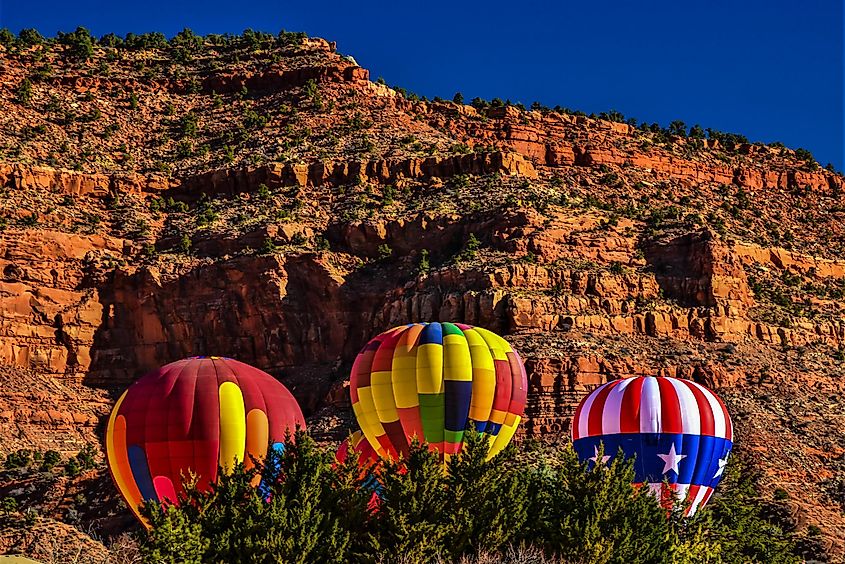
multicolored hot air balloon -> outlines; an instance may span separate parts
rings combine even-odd
[[[182,479],[192,473],[197,475],[199,489],[207,489],[217,478],[219,467],[228,472],[239,461],[249,468],[253,465],[252,458],[263,459],[269,443],[280,448],[288,430],[293,433],[297,425],[304,428],[304,420],[297,402],[285,386],[263,371],[232,359],[217,357],[193,357],[168,364],[144,376],[128,388],[116,403],[109,420],[106,435],[107,460],[114,482],[132,510],[141,519],[137,509],[142,501],[178,503],[178,495],[183,492]]]
[[[354,413],[367,440],[379,456],[396,458],[407,453],[413,437],[426,442],[447,458],[461,449],[464,433],[470,424],[490,437],[490,458],[502,450],[512,438],[525,408],[527,388],[526,373],[519,355],[503,338],[487,330],[462,324],[442,323],[418,323],[394,328],[372,339],[358,355],[352,368],[350,390]]]
[[[382,488],[374,472],[374,466],[380,458],[360,430],[355,432],[342,442],[336,451],[335,458],[339,464],[343,464],[347,459],[350,453],[350,449],[358,453],[358,465],[361,470],[359,477],[362,487],[373,492],[367,507],[372,511],[377,511],[379,505]]]
[[[573,417],[571,432],[574,448],[582,462],[605,463],[616,455],[620,448],[626,457],[635,456],[635,483],[646,485],[667,504],[690,499],[685,515],[691,515],[707,502],[721,479],[733,444],[733,432],[731,420],[723,402],[710,390],[692,381],[669,377],[633,377],[609,382],[599,387],[581,401]],[[600,442],[604,445],[604,455],[598,460]]]
[[[345,462],[351,450],[357,451],[358,455],[358,463],[363,469],[378,461],[379,457],[365,437],[362,431],[358,430],[344,440],[339,446],[335,455],[336,460],[341,464]]]

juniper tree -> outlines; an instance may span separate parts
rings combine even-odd
[[[544,460],[528,474],[530,481],[529,519],[524,540],[546,547],[549,552],[574,561],[599,562],[666,562],[670,560],[672,544],[671,532],[665,511],[646,488],[633,488],[633,460],[625,461],[623,456],[617,456],[607,465],[597,465],[591,470],[580,464],[573,450],[568,446],[559,450],[552,465]]]
[[[511,446],[488,462],[487,457],[491,439],[488,435],[471,431],[464,435],[464,449],[449,461],[446,484],[452,504],[444,515],[444,528],[450,531],[446,549],[456,561],[462,554],[473,554],[482,551],[497,552],[505,548],[515,539],[527,520],[527,509],[528,483],[522,475],[522,469],[516,460],[516,448]]]
[[[378,546],[389,548],[394,554],[401,555],[411,561],[431,561],[441,556],[448,534],[441,522],[442,516],[452,508],[446,489],[446,478],[439,456],[415,441],[407,456],[400,461],[391,461],[381,464],[379,475],[382,502],[374,516]]]

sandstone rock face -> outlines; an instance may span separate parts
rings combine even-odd
[[[207,77],[202,84],[203,90],[207,92],[227,93],[240,92],[245,88],[250,91],[272,91],[283,90],[303,86],[307,81],[312,80],[319,82],[348,82],[365,84],[369,82],[369,72],[365,69],[351,64],[341,65],[332,65],[305,67],[293,69],[279,69],[271,68],[264,72],[251,74],[231,73],[226,74],[220,73]],[[185,85],[176,85],[175,89],[184,91]]]
[[[95,339],[100,343],[86,377],[92,383],[103,385],[131,382],[138,374],[176,358],[226,351],[226,355],[275,371],[298,365],[336,359],[344,354],[351,343],[348,326],[357,300],[346,287],[343,279],[334,275],[318,255],[292,257],[246,257],[196,269],[187,276],[165,282],[153,268],[129,274],[117,270],[101,298],[106,314]]]
[[[0,234],[0,312],[0,362],[8,365],[38,369],[58,376],[87,370],[90,363],[90,350],[94,336],[102,321],[102,306],[95,288],[84,288],[85,262],[104,255],[123,256],[125,241],[101,235],[84,236],[46,231],[30,231],[18,232],[9,230]]]
[[[447,178],[461,174],[479,175],[497,173],[537,179],[537,173],[532,164],[517,153],[492,152],[453,156],[444,158],[436,157],[409,159],[392,159],[362,162],[315,162],[308,164],[290,164],[269,166],[256,169],[223,169],[185,179],[174,191],[182,197],[198,197],[203,194],[226,195],[254,191],[262,184],[272,188],[283,186],[319,186],[327,184],[337,186],[358,182],[382,184],[396,183],[404,179],[422,179]]]
[[[92,174],[49,168],[0,163],[0,186],[23,190],[39,190],[64,193],[68,195],[102,197],[111,193],[154,192],[167,190],[170,186],[170,181],[165,177],[154,175],[142,175],[133,173],[116,175]]]

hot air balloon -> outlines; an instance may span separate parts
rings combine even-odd
[[[374,472],[374,466],[380,458],[360,430],[355,432],[342,442],[336,451],[335,458],[338,464],[342,464],[346,461],[350,451],[356,451],[358,455],[358,465],[361,470],[360,478],[362,487],[373,492],[367,507],[372,511],[377,511],[379,505],[382,488]]]
[[[635,456],[635,484],[646,484],[666,505],[689,500],[685,515],[692,515],[707,502],[721,479],[732,447],[733,433],[731,420],[723,402],[710,390],[692,381],[669,377],[632,377],[606,383],[596,389],[581,401],[573,416],[571,431],[574,448],[580,460],[591,465],[608,462],[621,450],[625,457]],[[599,444],[604,444],[604,453],[599,461]]]
[[[197,487],[203,491],[216,481],[219,467],[228,473],[238,461],[251,469],[254,459],[264,458],[269,443],[280,449],[287,432],[293,433],[297,426],[304,427],[304,420],[297,402],[285,386],[263,371],[232,359],[217,357],[193,357],[168,364],[144,376],[128,388],[116,403],[109,420],[106,433],[106,450],[108,463],[114,482],[129,506],[140,520],[138,508],[142,501],[176,503],[183,490],[182,480],[193,472],[198,478]]]
[[[379,456],[395,458],[408,453],[413,438],[426,442],[445,459],[461,450],[464,432],[472,425],[490,438],[489,458],[501,451],[511,440],[521,419],[526,403],[527,381],[525,370],[519,355],[503,338],[485,329],[462,324],[444,323],[418,323],[394,328],[375,337],[359,353],[352,368],[350,390],[354,413],[368,442]]]
[[[366,439],[362,431],[358,430],[353,433],[340,444],[336,452],[335,457],[338,463],[344,463],[349,455],[350,449],[358,452],[358,463],[362,468],[366,468],[379,460],[378,455]]]

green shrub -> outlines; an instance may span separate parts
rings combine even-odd
[[[15,37],[13,33],[9,29],[4,27],[4,28],[0,29],[0,44],[7,48],[13,45],[15,41]]]
[[[701,517],[705,524],[709,538],[720,546],[721,562],[782,562],[787,563],[804,561],[795,555],[796,550],[795,542],[782,525],[772,518],[777,514],[776,507],[764,502],[759,493],[760,470],[741,456],[733,456],[725,471],[724,478],[717,493]]]
[[[81,469],[78,460],[75,458],[71,458],[64,464],[64,472],[67,476],[72,477],[76,477],[81,473]]]
[[[39,220],[37,212],[33,212],[29,215],[23,216],[21,219],[21,224],[28,227],[33,227],[39,224]]]
[[[393,255],[393,251],[389,244],[385,243],[379,246],[377,250],[378,254],[378,260],[387,260]]]
[[[475,234],[470,234],[462,250],[456,255],[455,259],[458,261],[470,261],[476,258],[481,245]]]
[[[38,510],[32,507],[28,507],[24,512],[24,519],[27,526],[30,527],[34,526],[38,521],[40,517]]]
[[[267,185],[263,183],[261,183],[256,191],[256,195],[258,199],[266,201],[270,199],[271,193]]]
[[[176,155],[181,158],[188,158],[194,154],[194,143],[189,139],[181,139],[177,144],[176,151]]]
[[[192,111],[188,111],[182,118],[180,122],[180,131],[182,136],[187,137],[192,137],[196,136],[199,130],[198,121],[198,116]]]
[[[44,37],[36,30],[31,28],[27,28],[21,30],[18,35],[18,39],[23,45],[28,46],[41,45],[44,41]]]
[[[695,139],[705,139],[705,131],[700,125],[696,124],[689,130],[689,137]]]
[[[382,201],[383,205],[387,206],[392,205],[397,192],[395,187],[392,185],[385,185],[382,189],[382,195],[383,199]]]
[[[686,124],[681,120],[673,120],[669,125],[668,130],[669,134],[679,137],[686,137],[687,133]]]
[[[172,47],[185,49],[192,52],[197,51],[202,48],[203,42],[202,36],[196,35],[191,29],[186,27],[175,35],[168,43]]]
[[[97,449],[88,443],[75,457],[81,469],[86,470],[92,469],[96,467],[96,461]]]
[[[418,271],[423,274],[429,273],[431,269],[429,256],[430,254],[427,249],[422,249],[419,256]]]
[[[274,240],[270,237],[266,237],[263,242],[259,250],[259,254],[266,255],[273,254],[279,251],[280,248],[275,244]]]
[[[81,61],[87,61],[94,55],[94,41],[88,29],[80,26],[74,32],[68,33],[58,32],[58,38],[59,42],[66,46],[67,54],[72,58]]]
[[[308,436],[299,431],[294,442],[287,440],[284,452],[280,453],[271,448],[267,463],[260,472],[269,490],[263,492],[250,483],[260,471],[246,470],[240,464],[231,475],[223,475],[210,494],[203,494],[188,486],[187,493],[188,503],[163,511],[156,506],[148,506],[143,509],[153,525],[152,533],[143,546],[145,561],[214,562],[339,562],[356,561],[362,551],[357,545],[367,545],[367,535],[352,535],[353,527],[366,527],[366,505],[370,495],[359,488],[358,469],[347,463],[336,470],[332,468],[333,457],[331,453],[319,450]]]
[[[330,250],[330,242],[325,237],[321,236],[314,236],[314,246],[317,251],[326,251]]]
[[[113,33],[108,33],[99,38],[97,42],[100,46],[104,47],[113,48],[122,47],[124,43],[122,38]]]
[[[242,123],[244,128],[248,130],[252,130],[264,128],[267,124],[269,120],[268,116],[260,114],[251,108],[247,108],[244,112]]]
[[[748,143],[748,139],[744,136],[739,134],[722,132],[711,128],[707,128],[706,131],[709,139],[719,142],[727,151],[734,151],[737,145]]]
[[[24,106],[29,106],[32,100],[33,91],[31,82],[28,78],[24,78],[18,86],[16,93],[16,98],[17,102]]]
[[[222,96],[215,91],[215,92],[212,93],[212,105],[214,109],[221,109],[223,106],[223,100]]]
[[[309,79],[304,86],[304,92],[305,96],[309,99],[316,108],[321,109],[322,107],[322,98],[320,92],[319,87],[315,79]]]
[[[183,254],[191,254],[192,244],[191,237],[184,233],[181,237],[177,246],[177,251]]]
[[[5,459],[4,466],[6,469],[25,468],[29,466],[32,461],[33,452],[28,449],[19,449],[8,454]]]
[[[13,513],[18,511],[19,507],[17,500],[11,497],[5,497],[0,500],[0,513],[6,514]]]
[[[61,460],[61,456],[59,452],[54,450],[49,450],[44,453],[41,462],[41,469],[44,471],[50,470],[58,464]]]
[[[814,162],[814,158],[812,154],[809,150],[803,148],[799,148],[795,150],[795,155],[796,159],[810,162]]]
[[[167,38],[162,33],[158,32],[146,33],[138,35],[130,32],[124,38],[124,44],[127,48],[136,50],[153,49],[162,49],[168,46]]]

